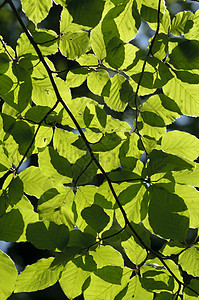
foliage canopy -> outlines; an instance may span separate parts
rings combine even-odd
[[[195,117],[199,115],[198,86],[199,70],[199,10],[194,14],[187,11],[178,13],[175,17],[171,17],[163,0],[148,1],[144,0],[54,0],[54,4],[62,6],[60,18],[60,32],[38,28],[38,24],[47,17],[52,5],[51,0],[21,0],[22,8],[29,20],[33,22],[34,28],[29,31],[11,0],[5,0],[1,6],[8,4],[23,30],[15,50],[5,43],[4,38],[0,36],[0,94],[3,104],[0,119],[0,168],[1,182],[0,209],[0,240],[11,242],[31,242],[36,248],[49,250],[49,256],[29,265],[18,275],[14,262],[0,250],[0,299],[7,299],[12,293],[29,292],[45,289],[58,281],[67,298],[72,299],[82,294],[85,300],[156,299],[196,299],[199,295],[199,249],[197,231],[199,224],[198,186],[199,182],[199,164],[194,161],[198,158],[199,140],[187,132],[173,131],[167,132],[167,125],[184,114]],[[143,21],[155,31],[147,51],[140,50],[131,43]],[[69,60],[76,60],[77,67],[69,71],[65,81],[61,78],[51,59],[58,51]],[[135,118],[133,127],[126,122],[112,117],[104,109],[104,105],[115,111],[122,112],[129,106],[134,112]],[[87,97],[73,97],[73,90],[85,82],[95,100]],[[33,154],[38,156],[38,165],[29,167],[22,171],[18,172],[25,159]],[[30,194],[39,200],[34,208],[29,199]],[[154,249],[154,240],[159,240],[160,248]],[[100,182],[95,180],[104,177]]]

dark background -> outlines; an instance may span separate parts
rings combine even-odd
[[[22,271],[26,265],[34,263],[41,258],[50,256],[50,252],[36,249],[34,246],[27,242],[25,243],[10,243],[0,242],[0,248],[7,253],[14,261],[19,271]],[[6,5],[0,9],[0,35],[2,35],[5,42],[15,49],[17,40],[22,31],[13,14],[8,5]],[[20,299],[25,300],[42,300],[46,299],[51,300],[57,300],[67,299],[58,284],[57,284],[42,291],[27,293],[14,294],[8,298],[11,300],[16,300]],[[182,116],[173,123],[168,126],[168,130],[173,130],[175,129],[188,132],[199,138],[199,118],[190,117],[186,116]],[[167,0],[166,3],[172,17],[177,13],[184,10],[190,10],[194,13],[199,7],[199,3],[195,1],[185,1]],[[59,18],[61,10],[61,6],[54,4],[47,18],[39,24],[39,27],[53,30],[59,33]],[[49,57],[54,63],[58,71],[66,70],[62,73],[62,78],[65,78],[68,71],[74,68],[78,65],[75,61],[68,60],[59,53]],[[143,49],[147,47],[149,39],[154,33],[146,23],[142,22],[141,28],[132,43]],[[95,95],[90,92],[85,83],[82,86],[76,89],[72,89],[72,94],[74,98],[80,96],[86,96],[98,101],[101,101],[100,97]],[[124,113],[120,113],[114,112],[107,108],[106,109],[107,113],[112,115],[113,117],[128,121],[131,124],[133,119],[133,114],[130,108],[127,108]],[[16,0],[14,2],[24,21],[30,30],[35,26],[32,23],[28,21],[21,9],[20,2]],[[35,165],[38,161],[34,155],[28,162]],[[75,299],[83,299],[81,296]],[[0,5],[4,2],[0,0]],[[153,246],[158,247],[158,243]],[[34,197],[31,201],[35,201]]]

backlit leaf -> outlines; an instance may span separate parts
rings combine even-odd
[[[193,246],[182,253],[180,254],[179,258],[179,262],[182,267],[183,270],[186,270],[187,273],[194,276],[198,276],[199,272],[199,268],[197,263],[195,262],[198,261],[199,255],[199,248],[196,244],[195,246]]]
[[[54,259],[53,257],[48,257],[50,258],[38,260],[37,262],[31,265],[28,265],[20,274],[17,279],[17,281],[15,289],[15,293],[24,292],[28,292],[40,290],[44,289],[55,284],[59,278],[62,267],[55,266],[51,266]],[[33,277],[36,280],[32,280]]]
[[[14,289],[17,277],[17,271],[13,261],[11,259],[8,255],[1,251],[0,252],[0,273],[1,277],[0,286],[0,296],[2,300],[5,300],[10,296]]]
[[[43,1],[32,1],[22,0],[22,7],[28,18],[37,24],[37,23],[41,22],[44,18],[46,18],[52,5],[52,4],[51,0]]]

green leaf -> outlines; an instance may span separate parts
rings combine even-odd
[[[54,148],[59,154],[60,155],[67,158],[71,163],[75,163],[77,159],[81,157],[86,154],[86,151],[83,149],[77,149],[79,148],[75,147],[75,143],[78,139],[79,138],[78,135],[75,134],[70,132],[65,131],[59,128],[55,128],[53,142]]]
[[[88,75],[87,82],[88,88],[94,93],[100,95],[102,94],[104,86],[106,85],[109,80],[109,76],[107,72],[108,71],[102,70],[98,70],[98,69],[93,71]]]
[[[128,285],[124,288],[124,290],[119,293],[115,298],[115,300],[121,300],[119,299],[127,300],[132,297],[136,299],[143,298],[141,299],[152,300],[153,298],[153,293],[148,292],[147,290],[143,288],[140,282],[139,276],[133,276],[129,281]]]
[[[37,24],[47,17],[47,16],[52,5],[52,4],[51,0],[47,0],[39,1],[41,0],[34,1],[22,0],[22,6],[23,10],[28,18]]]
[[[141,209],[139,200],[141,200],[140,196],[146,191],[144,190],[146,189],[142,188],[142,183],[140,182],[136,183],[133,183],[124,185],[122,191],[118,196],[118,198],[121,204],[124,205],[128,203],[130,203],[131,207],[132,207],[132,211],[134,211],[134,218],[136,218],[137,213],[139,216],[139,210]],[[129,209],[127,209],[127,213],[129,214]],[[121,179],[121,175],[122,175],[121,173],[120,177]],[[138,175],[137,178],[139,178]],[[142,189],[142,193],[141,191]]]
[[[172,172],[172,175],[177,183],[183,184],[187,184],[191,186],[199,186],[199,166],[197,165],[194,166],[196,167],[192,170],[185,170],[178,172]]]
[[[123,102],[120,97],[120,92],[122,88],[122,84],[124,83],[125,79],[122,75],[118,74],[115,75],[115,76],[110,79],[111,83],[110,91],[108,96],[105,96],[105,99],[104,99],[107,105],[112,109],[118,111],[124,111],[127,105],[127,101],[129,100],[126,100],[126,102]]]
[[[198,53],[199,49],[199,41],[181,40],[183,41],[179,41],[178,45],[172,49],[171,53],[169,55],[169,63],[173,65],[176,69],[189,69],[187,70],[194,69],[198,69],[199,65],[199,57]]]
[[[181,265],[182,269],[186,271],[189,274],[195,276],[199,276],[199,266],[196,262],[198,261],[199,257],[199,247],[196,245],[195,245],[190,248],[186,249],[186,251],[185,251],[179,255],[179,264]]]
[[[142,79],[140,85],[144,87],[145,88],[150,89],[150,93],[151,93],[151,89],[155,88],[159,88],[163,86],[169,82],[172,78],[173,76],[171,72],[167,66],[160,60],[154,57],[147,57],[146,60],[146,65],[145,70],[142,76]],[[133,68],[128,71],[128,75],[130,75],[133,80],[138,84],[140,77],[142,73],[143,62],[143,58],[141,56],[137,63]]]
[[[61,277],[59,281],[61,287],[66,296],[70,299],[73,299],[78,296],[82,293],[82,287],[86,279],[89,277],[90,273],[90,272],[85,271],[78,267],[74,262],[71,261],[67,263],[67,264],[61,275]]]
[[[98,168],[94,162],[92,161],[91,160],[90,155],[84,155],[76,161],[72,168],[73,176],[73,178],[75,185],[79,185],[89,183],[92,179],[97,173]]]
[[[43,220],[46,220],[51,221],[59,225],[64,224],[70,228],[74,228],[75,223],[74,218],[74,214],[72,210],[73,201],[74,195],[72,189],[68,187],[61,187],[58,189],[52,188],[45,191],[41,196],[38,202],[38,212],[40,216]]]
[[[24,196],[23,196],[19,202],[13,207],[17,209],[18,209],[22,216],[24,224],[24,228],[23,233],[17,241],[18,242],[26,242],[27,240],[26,235],[26,231],[28,224],[33,223],[38,221],[39,219],[38,213],[36,213],[33,209],[33,207],[29,200]]]
[[[183,82],[179,79],[177,77],[173,77],[170,81],[163,86],[163,92],[169,97],[175,101],[179,108],[182,113],[187,115],[194,116],[198,116],[199,112],[199,107],[198,94],[199,92],[198,85],[194,84],[189,84],[185,82]]]
[[[106,50],[104,41],[103,37],[102,28],[102,24],[101,22],[91,31],[90,40],[92,49],[94,53],[99,60],[103,60],[106,56]]]
[[[178,107],[174,101],[164,95],[160,94],[161,95],[155,95],[150,97],[143,105],[141,111],[141,115],[144,121],[148,124],[152,126],[162,127],[171,123],[177,118],[181,115],[180,109]]]
[[[112,150],[116,147],[121,143],[121,138],[114,132],[112,133],[106,133],[99,142],[92,145],[92,148],[93,152],[106,152]]]
[[[0,74],[2,74],[6,73],[7,69],[8,71],[9,65],[10,60],[7,54],[5,53],[0,53]]]
[[[74,23],[85,25],[90,27],[94,27],[97,25],[101,18],[104,6],[104,1],[100,0],[89,0],[82,2],[77,1],[79,0],[73,0],[68,3],[67,8],[70,14],[72,15]]]
[[[94,260],[97,264],[97,268],[101,268],[106,266],[108,265],[124,267],[124,262],[121,253],[117,251],[113,248],[110,246],[101,246],[97,248],[96,249],[95,251],[91,251],[90,253],[93,257]]]
[[[180,196],[184,200],[189,212],[190,216],[190,227],[193,228],[197,228],[199,224],[199,214],[197,202],[198,196],[198,191],[194,188],[188,185],[175,184],[175,193]]]
[[[91,206],[83,209],[81,213],[81,214],[83,218],[87,223],[89,225],[96,231],[99,233],[100,232],[104,229],[109,222],[110,218],[99,205],[93,204]]]
[[[72,87],[77,87],[81,85],[86,79],[89,73],[89,70],[85,68],[81,67],[82,68],[76,68],[72,70],[69,71],[67,75],[67,82],[68,86],[74,88]]]
[[[149,154],[150,160],[147,167],[147,173],[150,177],[153,174],[158,173],[172,171],[179,171],[187,169],[192,170],[194,169],[194,166],[192,162],[188,160],[184,159],[181,158],[172,154],[168,154],[164,152],[155,149]]]
[[[119,38],[115,36],[107,43],[106,50],[107,53],[106,60],[112,68],[118,69],[123,64],[124,60],[124,54],[125,56],[124,49],[124,45],[123,41],[119,39]]]
[[[27,194],[32,195],[34,195],[39,198],[44,192],[45,191],[53,187],[53,185],[52,181],[48,179],[45,175],[43,175],[39,168],[32,166],[29,167],[22,172],[21,172],[19,176],[24,186],[24,190]]]
[[[72,177],[72,171],[70,162],[64,157],[60,156],[52,147],[48,147],[49,151],[49,153],[51,161],[50,161],[52,165],[57,171],[57,172],[65,177]]]
[[[198,40],[198,36],[197,33],[199,25],[199,21],[198,18],[199,14],[197,10],[194,15],[193,17],[193,15],[190,17],[191,21],[189,19],[186,24],[186,25],[185,29],[186,27],[185,37],[191,40],[191,39],[194,40]]]
[[[38,123],[41,122],[41,121],[47,114],[50,110],[50,107],[46,106],[42,106],[38,105],[36,106],[34,106],[29,109],[28,110],[25,114],[25,118],[28,120]]]
[[[131,226],[137,233],[145,244],[149,247],[151,246],[151,235],[150,233],[144,226],[141,222],[137,224],[132,222],[131,221]],[[135,238],[132,234],[132,230],[129,226],[123,231],[121,239],[125,242],[129,240],[129,247],[131,243],[132,244],[136,243],[137,245],[142,247],[142,250],[144,250],[144,248],[140,241],[135,235]],[[139,259],[136,254],[132,254],[132,256],[134,255],[135,259],[138,260],[140,260]],[[137,247],[138,250],[139,248],[139,252],[141,252],[141,248]],[[142,256],[143,258],[144,253],[143,251]],[[145,253],[146,255],[146,252]]]
[[[35,78],[33,78],[32,81],[33,90],[32,91],[32,98],[35,104],[38,105],[46,106],[50,106],[52,107],[55,103],[55,96],[54,91],[48,78],[45,78],[41,80],[39,80]]]
[[[177,78],[183,82],[186,82],[192,84],[197,84],[199,76],[198,71],[194,69],[195,70],[176,70],[176,69],[172,71],[176,74]]]
[[[89,66],[93,68],[96,67],[97,69],[98,65],[98,61],[97,57],[94,54],[88,53],[84,54],[79,58],[75,60],[82,66]]]
[[[90,49],[89,40],[87,32],[82,31],[79,31],[75,32],[68,32],[63,34],[60,40],[59,47],[60,50],[63,55],[70,59],[74,59],[79,57]]]
[[[82,250],[83,249],[88,248],[95,243],[96,239],[94,238],[96,237],[91,234],[84,232],[79,231],[81,230],[75,229],[71,231],[70,232],[70,237],[68,245],[68,247],[77,247]]]
[[[10,184],[9,185],[7,195],[7,200],[8,202],[12,207],[20,201],[24,193],[23,184],[23,183],[18,176],[14,178],[13,178]]]
[[[60,32],[67,32],[68,28],[71,28],[71,26],[70,26],[73,20],[73,19],[68,10],[68,9],[65,8],[65,4],[64,7],[61,13],[60,28]]]
[[[186,287],[185,286],[184,293],[185,293],[184,298],[186,300],[192,300],[196,298],[197,297],[198,299],[198,294],[195,293]],[[191,279],[191,280],[188,286],[194,290],[198,293],[199,293],[198,283],[198,279]]]
[[[152,29],[155,30],[157,29],[157,25],[158,7],[158,0],[149,3],[147,0],[143,0],[142,2],[141,13],[143,19],[147,21]],[[160,5],[159,25],[159,34],[160,32],[167,33],[169,30],[171,21],[169,12],[166,7],[165,2],[161,2]]]
[[[173,298],[173,294],[168,292],[160,292],[162,293],[158,293],[157,292],[156,297],[155,299],[162,300],[172,300]]]
[[[38,163],[39,161],[39,167],[42,173],[56,184],[59,183],[68,183],[72,181],[72,172],[71,165],[68,160],[64,157],[59,155],[51,146],[50,146],[43,150],[43,151],[39,152],[39,158]]]
[[[146,257],[147,257],[147,253],[145,249],[144,249],[139,245],[138,245],[133,237],[131,237],[127,240],[122,242],[122,246],[124,249],[126,254],[131,261],[136,265],[138,265],[143,262]]]
[[[31,292],[44,289],[55,284],[59,278],[61,272],[63,268],[62,266],[52,266],[53,261],[55,257],[50,257],[46,259],[41,259],[39,260],[35,263],[31,265],[26,266],[26,267],[19,275],[17,279],[15,290],[14,292],[16,293],[23,292]]]
[[[154,56],[159,59],[162,60],[166,57],[168,50],[168,36],[166,34],[160,33],[155,39],[152,49],[153,56]],[[153,36],[151,40],[152,42],[153,38]]]
[[[13,209],[9,212],[8,212],[1,217],[0,220],[0,240],[2,240],[6,242],[13,242],[17,241],[22,234],[23,233],[24,225],[22,215],[18,209]]]
[[[157,270],[154,265],[154,267],[150,267],[144,266],[145,267],[141,269],[142,273],[141,282],[142,286],[147,290],[152,292],[153,291],[162,291],[167,290],[172,291],[174,287],[174,279],[170,276],[163,270]]]
[[[0,286],[0,296],[2,300],[6,300],[12,293],[15,287],[15,285],[17,277],[17,271],[14,263],[9,256],[1,251],[0,252],[0,273],[1,277]]]
[[[165,127],[165,124],[163,119],[159,116],[152,112],[148,111],[142,111],[141,114],[143,121],[149,125],[155,127],[155,126],[158,127]]]
[[[121,267],[117,266],[106,266],[96,270],[94,273],[96,275],[100,278],[104,280],[105,281],[115,284],[121,284],[121,281],[123,270]]]
[[[157,19],[158,2],[157,0],[149,4],[147,1],[148,0],[143,0],[142,2],[141,13],[143,18],[147,21],[151,23],[155,23]],[[164,11],[164,6],[161,2],[160,12],[160,16],[162,19],[162,14]]]
[[[42,55],[48,55],[55,54],[58,50],[58,37],[56,33],[52,30],[37,29],[37,31],[33,32],[33,37],[35,41],[36,42],[37,42],[42,53]]]
[[[64,7],[65,7],[65,1],[63,0],[55,0],[57,1],[53,1],[56,3]]]
[[[121,284],[116,284],[110,283],[100,278],[92,273],[91,276],[91,281],[89,287],[85,290],[84,294],[85,300],[104,299],[110,300],[114,298],[126,285],[129,280],[131,273],[131,269],[129,269],[125,267],[123,270],[123,275],[121,279]],[[96,286],[98,287],[96,291]],[[114,275],[115,279],[116,275]],[[107,276],[109,276],[108,273]]]
[[[122,3],[123,9],[123,11],[115,18],[115,22],[119,32],[120,37],[122,41],[127,42],[131,40],[136,36],[137,30],[139,27],[141,22],[140,20],[140,16],[138,13],[137,9],[137,5],[136,1],[132,0],[128,1],[124,1],[124,3]]]
[[[194,22],[193,21],[194,17],[192,13],[189,11],[184,11],[177,13],[173,19],[172,22],[171,26],[170,33],[176,36],[179,36],[185,33],[185,34],[189,32],[189,31],[193,26]]]
[[[31,101],[32,87],[31,79],[28,70],[26,70],[20,63],[16,64],[15,61],[12,65],[12,69],[13,75],[11,77],[15,83],[12,89],[6,94],[4,96],[5,101],[14,108],[20,112],[22,112],[27,106]]]
[[[26,122],[22,121],[16,121],[14,125],[9,131],[13,137],[15,141],[19,144],[19,150],[20,154],[24,155],[33,138],[33,132],[31,128]]]
[[[28,225],[26,232],[27,239],[37,248],[42,249],[54,250],[58,249],[61,250],[66,247],[67,244],[69,240],[69,232],[68,227],[63,224],[59,225],[56,224],[52,222],[37,222]]]
[[[173,239],[179,241],[185,241],[187,232],[189,225],[189,221],[187,211],[187,207],[184,202],[182,198],[175,194],[170,193],[166,190],[153,186],[150,190],[149,218],[149,222],[155,233],[163,237],[164,238],[168,238]]]
[[[161,146],[160,146],[163,151],[187,158],[187,159],[194,160],[198,157],[199,140],[194,136],[188,133],[174,130],[174,131],[167,132],[161,139]]]
[[[1,83],[0,88],[0,95],[2,96],[8,92],[12,87],[13,86],[13,82],[11,78],[6,75],[0,75],[0,79]]]
[[[35,143],[35,147],[37,150],[35,151],[39,151],[39,149],[44,148],[49,145],[51,140],[52,140],[53,134],[53,129],[51,127],[47,126],[41,126],[37,135],[36,134]]]
[[[175,241],[170,241],[164,245],[162,250],[160,251],[164,254],[163,255],[167,256],[171,256],[173,254],[179,254],[183,249],[184,251],[184,248],[182,244],[182,243]]]

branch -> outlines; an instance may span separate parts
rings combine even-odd
[[[0,9],[4,7],[5,5],[6,3],[7,5],[7,0],[4,0],[2,4],[0,5]]]
[[[47,72],[53,88],[57,99],[57,102],[62,104],[62,105],[70,117],[82,138],[90,154],[91,158],[102,173],[107,181],[112,194],[115,200],[119,207],[124,219],[125,223],[125,224],[129,225],[130,228],[133,233],[137,238],[144,248],[148,251],[150,251],[150,249],[141,238],[132,226],[129,220],[128,219],[125,211],[119,200],[117,195],[113,187],[112,183],[110,179],[101,165],[98,161],[95,156],[85,135],[76,119],[71,111],[65,102],[62,98],[60,94],[52,74],[52,71],[47,63],[44,58],[37,44],[34,40],[33,37],[30,32],[26,27],[17,10],[15,6],[12,1],[13,0],[7,0],[10,5],[12,10],[26,35],[32,45],[37,53],[40,60],[43,64]],[[27,148],[26,154],[27,154],[34,141],[32,141],[31,145],[30,145],[28,150]]]
[[[177,293],[176,291],[175,300],[179,299],[177,298],[180,297],[181,284],[179,284],[179,287]]]
[[[17,60],[16,59],[12,57],[12,56],[7,49],[6,44],[1,37],[0,40],[4,49],[4,50],[12,60],[13,61]]]

